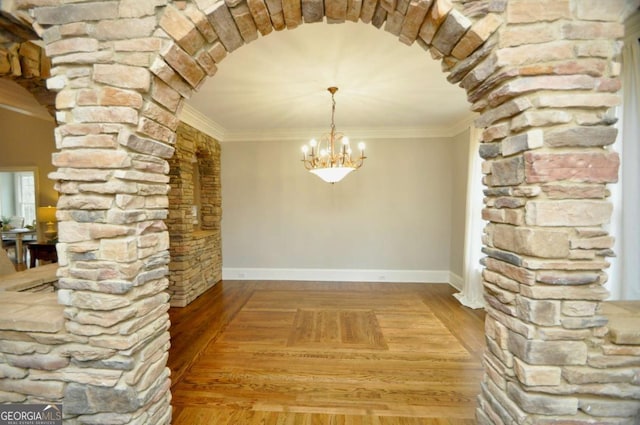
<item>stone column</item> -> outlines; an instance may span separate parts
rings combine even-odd
[[[61,195],[58,204],[59,236],[59,302],[64,305],[65,329],[82,342],[65,375],[64,416],[70,421],[77,416],[82,423],[164,424],[171,421],[169,370],[166,366],[169,343],[169,296],[165,291],[168,285],[169,237],[163,220],[167,217],[169,169],[167,161],[174,153],[177,102],[172,110],[155,103],[154,98],[168,94],[152,84],[150,66],[164,40],[155,36],[157,25],[156,8],[167,1],[154,1],[61,2],[58,6],[39,7],[32,11],[39,26],[52,67],[48,88],[57,92],[56,103],[58,127],[55,135],[58,150],[51,159],[58,170],[51,174]],[[109,381],[87,380],[86,376],[110,376]]]
[[[481,424],[631,423],[634,409],[617,409],[622,403],[637,403],[639,389],[630,376],[625,380],[599,360],[608,319],[600,314],[600,303],[609,295],[603,287],[613,240],[604,228],[613,213],[605,184],[617,182],[619,156],[609,148],[618,134],[608,110],[619,103],[619,40],[623,35],[622,14],[623,2],[605,2],[557,0],[509,1],[505,16],[507,25],[500,31],[497,48],[461,80],[476,110],[483,112],[475,124],[484,129],[480,154],[484,159],[485,206],[482,216],[489,222],[484,233],[484,284],[487,304],[485,372],[477,417]]]

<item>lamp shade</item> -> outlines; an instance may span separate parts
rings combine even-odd
[[[57,221],[56,216],[56,211],[57,211],[56,207],[50,206],[46,207],[39,207],[37,211],[37,217],[39,222],[55,222]]]
[[[324,168],[319,168],[308,170],[312,173],[316,175],[326,182],[330,183],[334,183],[338,182],[351,172],[356,169],[353,167],[328,167]]]

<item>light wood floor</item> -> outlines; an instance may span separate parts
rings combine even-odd
[[[173,424],[234,424],[369,424],[374,425],[411,424],[474,425],[474,411],[482,373],[481,358],[484,347],[484,313],[461,307],[453,296],[454,290],[445,284],[395,284],[222,281],[186,308],[170,309],[172,341],[169,363],[172,372]]]

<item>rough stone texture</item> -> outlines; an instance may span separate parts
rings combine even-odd
[[[215,30],[226,50],[230,52],[240,47],[244,42],[242,37],[236,26],[232,16],[227,6],[224,2],[219,2],[208,11],[205,11],[211,24]]]
[[[552,147],[565,147],[582,146],[586,147],[595,146],[606,146],[614,143],[617,135],[617,129],[612,127],[578,127],[570,129],[553,131],[545,134],[545,145]]]
[[[210,193],[219,193],[216,164],[217,145],[192,129],[180,127],[181,141],[174,134],[181,105],[230,52],[264,34],[310,22],[362,21],[384,29],[408,45],[415,41],[440,63],[449,80],[465,89],[482,131],[485,193],[483,215],[489,222],[484,235],[483,281],[487,303],[485,373],[476,416],[480,424],[610,424],[630,423],[639,391],[637,335],[624,319],[606,321],[599,304],[608,296],[603,284],[612,240],[603,228],[611,214],[606,183],[615,182],[619,158],[608,149],[617,134],[606,110],[619,103],[620,45],[624,2],[585,0],[421,0],[411,1],[335,0],[246,0],[171,2],[164,0],[116,0],[91,2],[44,0],[20,2],[24,16],[32,16],[52,61],[25,39],[34,31],[20,27],[0,51],[0,74],[24,83],[31,91],[50,75],[47,86],[58,93],[56,142],[61,151],[53,157],[58,170],[50,175],[59,191],[60,273],[58,300],[65,306],[62,332],[20,335],[20,340],[1,339],[2,366],[0,372],[12,378],[0,380],[0,401],[65,400],[72,423],[170,423],[171,412],[166,362],[169,292],[174,305],[186,304],[218,279],[220,199]],[[191,210],[200,192],[200,230],[195,230]]]
[[[471,25],[471,21],[461,13],[454,9],[449,13],[432,40],[432,45],[440,52],[445,55],[449,55],[458,42],[469,28]]]
[[[612,183],[617,181],[618,171],[620,161],[617,153],[604,151],[600,152],[574,153],[549,153],[529,152],[525,153],[525,179],[529,183],[564,181],[587,183]]]
[[[221,232],[220,148],[218,142],[186,124],[181,124],[178,128],[178,139],[175,156],[170,160],[171,190],[169,194],[170,214],[167,223],[171,240],[170,286],[171,306],[184,307],[220,280],[222,275]],[[194,219],[192,211],[194,204],[198,207],[197,215]]]
[[[568,234],[564,231],[541,229],[535,229],[503,225],[496,225],[493,230],[493,245],[499,248],[514,252],[538,257],[555,258],[564,258],[568,256],[570,247]]]
[[[452,56],[458,59],[464,59],[474,52],[495,32],[502,23],[502,19],[497,15],[493,14],[489,14],[482,19],[474,23],[457,44],[451,52]]]
[[[531,201],[527,203],[526,210],[526,220],[527,224],[539,226],[584,226],[601,225],[609,222],[612,210],[612,204],[605,201],[582,201],[567,200],[563,201]]]
[[[414,1],[416,0],[410,2],[406,17],[402,25],[400,36],[400,41],[408,45],[410,45],[416,40],[422,24],[431,5],[432,1]]]

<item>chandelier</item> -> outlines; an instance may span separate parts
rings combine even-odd
[[[339,132],[335,132],[335,125],[334,120],[336,103],[334,96],[338,89],[337,87],[329,87],[327,90],[331,93],[332,103],[331,124],[330,133],[326,134],[321,137],[319,143],[315,138],[310,141],[309,146],[305,145],[302,149],[303,155],[303,161],[305,168],[326,182],[333,183],[338,182],[351,172],[361,167],[365,158],[364,152],[365,146],[364,142],[360,142],[358,145],[360,152],[359,156],[354,160],[351,155],[352,151],[349,143],[349,139]]]

